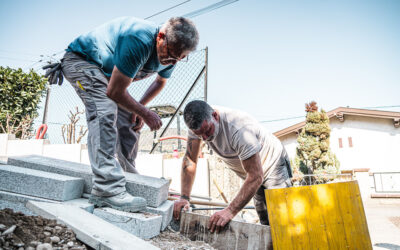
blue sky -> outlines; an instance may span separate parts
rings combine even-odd
[[[304,1],[300,0],[286,1],[262,1],[242,0],[197,17],[193,18],[200,32],[200,48],[209,46],[209,103],[243,110],[254,115],[260,122],[304,115],[304,103],[314,100],[327,111],[340,106],[361,107],[373,107],[392,106],[380,110],[400,111],[400,0],[390,0]],[[40,59],[40,55],[50,55],[62,51],[74,38],[115,17],[126,16],[146,17],[184,1],[133,1],[77,0],[61,1],[39,0],[35,1],[21,0],[1,0],[0,5],[0,65],[4,66],[28,68],[41,66],[33,63]],[[170,17],[181,15],[217,2],[206,0],[192,0],[179,7],[150,19],[158,24]],[[272,131],[284,128],[302,120],[302,118],[273,122],[265,122],[265,126]]]

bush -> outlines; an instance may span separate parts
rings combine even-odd
[[[315,102],[306,105],[306,122],[305,126],[302,130],[297,139],[298,145],[296,149],[295,167],[303,174],[332,175],[339,173],[340,164],[334,153],[330,150],[329,143],[330,131],[329,118],[323,109],[319,112]],[[330,180],[331,176],[327,178],[322,178],[317,182],[322,183]]]
[[[31,70],[27,73],[23,72],[22,69],[14,69],[7,67],[0,67],[0,123],[3,128],[9,127],[10,123],[17,127],[28,117],[33,120],[38,116],[38,105],[42,96],[45,94],[47,79],[44,77]],[[21,132],[17,132],[16,136],[21,138]],[[4,133],[8,131],[0,131]]]

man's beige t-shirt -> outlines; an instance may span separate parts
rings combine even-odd
[[[264,174],[264,179],[273,184],[279,184],[288,178],[287,168],[279,166],[286,166],[285,157],[287,157],[282,144],[279,139],[265,129],[261,124],[248,114],[240,111],[218,106],[212,106],[219,114],[220,118],[219,122],[220,126],[219,132],[212,141],[205,141],[215,152],[240,178],[245,179],[247,174],[242,165],[241,161],[246,160],[258,152],[260,156]],[[193,132],[189,130],[189,138],[200,139]]]

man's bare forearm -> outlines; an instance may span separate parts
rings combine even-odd
[[[256,177],[247,176],[247,177],[239,192],[229,206],[230,210],[235,214],[236,214],[242,209],[243,209],[255,194],[257,190],[260,186],[262,183],[262,178],[258,176]]]
[[[139,115],[139,116],[144,117],[145,117],[148,110],[144,105],[138,102],[126,91],[125,92],[117,94],[113,96],[110,96],[110,98],[129,111]]]
[[[200,150],[200,141],[189,138],[187,142],[187,147],[186,152],[183,158],[182,164],[181,175],[181,194],[185,196],[190,197],[191,192],[196,172],[198,155]]]
[[[139,102],[144,105],[147,105],[153,98],[159,94],[164,87],[166,83],[166,79],[161,78],[157,78],[150,86],[146,91],[143,96],[140,100]]]
[[[187,196],[190,197],[191,192],[195,177],[197,164],[193,161],[191,160],[187,154],[184,155],[183,159],[181,173],[181,195]]]

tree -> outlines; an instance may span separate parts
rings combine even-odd
[[[44,95],[46,86],[47,79],[43,76],[39,75],[35,71],[31,70],[27,73],[23,72],[22,69],[15,69],[0,66],[0,124],[2,128],[10,128],[10,124],[16,127],[21,127],[21,123],[27,124],[26,119],[34,120],[38,115],[37,109],[41,98]],[[16,135],[19,139],[22,135],[22,131],[17,131]],[[8,132],[13,130],[7,129],[5,129],[10,131],[1,131],[4,132]],[[29,122],[29,131],[31,128]]]
[[[334,153],[331,153],[329,139],[331,130],[329,124],[329,119],[326,113],[322,108],[319,113],[316,102],[313,101],[306,105],[306,122],[305,126],[302,130],[297,139],[298,145],[296,149],[296,156],[295,161],[300,171],[304,174],[315,174],[319,175],[324,174],[338,174],[340,164]],[[323,178],[322,182],[326,182],[327,178]]]
[[[68,118],[70,119],[70,123],[62,125],[62,134],[63,140],[65,144],[73,144],[77,143],[79,144],[81,140],[85,135],[87,133],[88,129],[81,125],[80,128],[77,138],[76,136],[76,132],[77,132],[76,128],[77,124],[80,119],[80,115],[85,113],[84,112],[86,111],[79,111],[78,107],[75,107],[76,110],[74,114],[71,110],[69,115]]]

